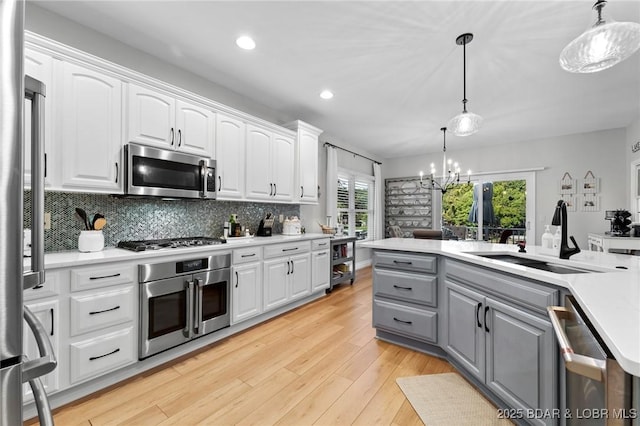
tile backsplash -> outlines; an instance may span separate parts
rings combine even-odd
[[[45,230],[45,252],[77,249],[78,236],[85,227],[75,213],[75,208],[79,207],[85,210],[90,220],[96,212],[103,214],[108,222],[103,230],[106,247],[115,246],[119,241],[202,236],[216,237],[222,235],[224,222],[228,220],[230,215],[235,213],[240,224],[247,226],[252,234],[256,231],[260,221],[269,211],[276,216],[300,216],[300,205],[225,201],[183,200],[166,200],[147,198],[120,198],[108,195],[52,192],[45,192],[45,212],[51,213],[51,230]],[[24,228],[30,228],[31,191],[24,191]],[[274,226],[274,233],[282,233],[282,224],[277,222]]]

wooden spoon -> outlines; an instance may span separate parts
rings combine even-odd
[[[105,218],[104,217],[100,217],[95,219],[94,220],[93,226],[94,230],[102,230],[106,224],[107,223]]]

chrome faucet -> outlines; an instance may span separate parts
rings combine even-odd
[[[573,255],[578,253],[581,251],[576,242],[573,236],[569,236],[574,246],[573,248],[569,247],[567,239],[567,232],[568,228],[567,221],[567,210],[565,200],[559,200],[556,207],[552,221],[552,225],[556,226],[561,225],[561,241],[559,253],[559,259],[569,259]]]

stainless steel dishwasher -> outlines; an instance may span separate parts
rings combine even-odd
[[[564,307],[556,306],[548,306],[548,312],[558,341],[566,372],[566,382],[565,405],[561,414],[567,425],[589,426],[594,425],[631,425],[632,420],[636,420],[638,416],[637,410],[631,408],[631,376],[622,369],[584,314],[577,302],[572,296],[566,296]]]

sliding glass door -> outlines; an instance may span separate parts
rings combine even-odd
[[[535,236],[535,172],[515,172],[475,176],[469,184],[455,186],[442,195],[441,222],[445,236],[456,239],[477,240],[498,243],[514,243],[525,240],[528,235]],[[531,243],[535,240],[532,236]]]

